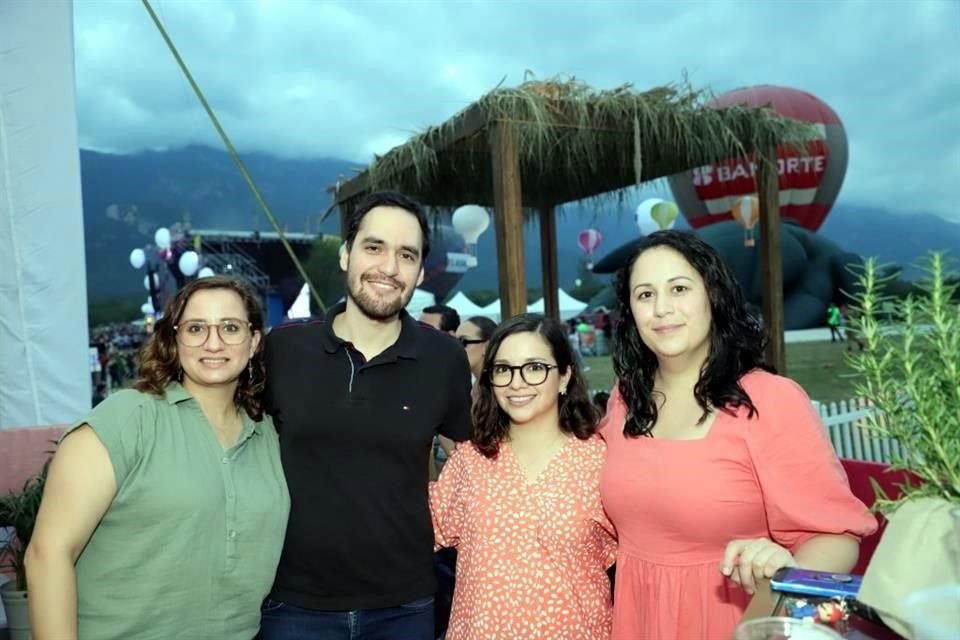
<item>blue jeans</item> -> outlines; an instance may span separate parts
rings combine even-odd
[[[257,640],[434,640],[434,599],[431,595],[396,607],[347,611],[323,611],[303,608],[269,599],[262,604],[261,630]]]

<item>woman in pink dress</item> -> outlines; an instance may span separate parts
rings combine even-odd
[[[710,246],[688,233],[664,231],[646,237],[631,260],[618,272],[616,284],[619,316],[613,360],[617,379],[601,429],[608,450],[601,480],[602,501],[619,534],[612,640],[729,639],[759,581],[785,565],[845,573],[857,562],[860,537],[874,532],[877,522],[854,496],[811,402],[799,386],[762,365],[763,337],[747,314],[746,303],[732,273]]]
[[[445,465],[438,481],[431,486],[431,501],[437,548],[452,546],[458,551],[456,584],[446,640],[606,640],[610,635],[612,606],[607,570],[616,556],[613,529],[604,514],[599,496],[599,478],[605,446],[596,434],[597,416],[561,324],[542,315],[528,314],[511,319],[495,331],[487,350],[474,409],[474,443],[459,446]]]

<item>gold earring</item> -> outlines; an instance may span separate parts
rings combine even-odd
[[[253,369],[252,365],[253,365],[252,359],[251,358],[248,362],[248,379],[252,380],[253,376]]]

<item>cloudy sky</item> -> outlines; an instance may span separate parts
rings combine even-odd
[[[365,162],[427,126],[439,123],[504,80],[507,85],[522,83],[526,69],[543,78],[567,73],[603,89],[630,82],[641,88],[676,82],[686,73],[693,85],[718,92],[752,84],[778,84],[810,91],[832,106],[846,126],[851,157],[840,201],[903,211],[928,211],[960,223],[960,0],[742,0],[604,1],[542,0],[356,0],[340,2],[277,0],[153,0],[154,7],[237,147],[289,156],[323,156]],[[75,0],[75,36],[81,147],[118,152],[201,143],[220,146],[216,135],[140,2],[114,0]]]

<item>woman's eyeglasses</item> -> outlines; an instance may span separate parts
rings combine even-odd
[[[210,327],[215,327],[220,340],[227,345],[238,345],[244,343],[250,335],[251,322],[247,321],[227,319],[217,323],[209,323],[202,321],[191,320],[173,327],[180,343],[185,346],[196,347],[203,345],[208,339],[210,334]]]
[[[494,364],[489,370],[489,377],[492,387],[506,387],[513,383],[515,371],[519,370],[522,379],[527,385],[535,386],[545,383],[551,369],[558,369],[558,366],[541,362],[528,362],[522,365]]]

